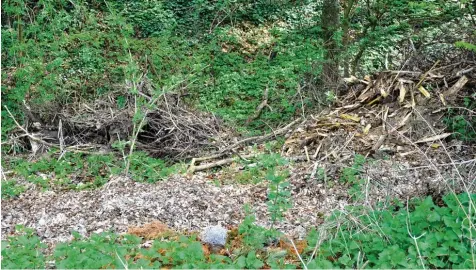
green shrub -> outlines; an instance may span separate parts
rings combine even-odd
[[[113,154],[105,155],[87,155],[79,153],[66,153],[59,161],[54,151],[44,157],[34,162],[29,161],[22,159],[13,159],[10,165],[16,175],[24,177],[28,181],[33,183],[43,188],[47,189],[54,185],[61,185],[75,189],[82,189],[86,188],[99,187],[106,183],[110,175],[119,172],[119,164],[117,159]],[[71,178],[74,178],[76,183],[72,183]]]
[[[4,199],[8,199],[13,198],[24,192],[27,188],[23,186],[19,184],[18,184],[17,180],[2,180],[1,183],[1,198]]]
[[[122,10],[122,13],[129,23],[133,25],[135,29],[135,36],[140,38],[154,36],[159,36],[170,32],[176,28],[176,22],[172,12],[164,7],[163,1],[151,0],[153,1],[117,1],[121,3],[117,8],[117,10]]]
[[[130,36],[130,27],[126,25],[121,17],[106,13],[101,10],[95,10],[86,3],[72,4],[66,1],[59,2],[48,1],[35,2],[20,0],[2,2],[2,27],[1,31],[2,51],[2,105],[7,106],[18,120],[22,120],[23,100],[36,109],[51,109],[52,106],[94,98],[116,88],[116,84],[124,82],[123,68],[127,54],[126,50],[125,37]],[[6,139],[6,133],[13,128],[13,122],[2,107],[2,139]]]

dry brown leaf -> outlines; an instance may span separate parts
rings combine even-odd
[[[168,226],[164,224],[159,221],[155,221],[144,225],[140,227],[132,227],[128,228],[128,233],[134,235],[145,238],[146,239],[155,239],[163,237],[167,235],[169,235],[173,232],[168,228]]]

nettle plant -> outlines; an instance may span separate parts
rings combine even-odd
[[[35,161],[30,161],[19,158],[11,158],[8,165],[3,167],[13,171],[15,178],[24,178],[27,182],[32,183],[44,190],[59,188],[63,188],[75,190],[80,190],[98,188],[104,185],[109,179],[111,175],[118,175],[126,169],[125,164],[115,154],[99,154],[67,153],[58,160],[58,151],[52,150],[43,157]],[[153,183],[165,179],[170,175],[178,172],[182,169],[181,164],[172,165],[161,159],[149,157],[145,152],[135,151],[127,157],[130,162],[129,171],[133,181]],[[1,180],[2,188],[1,195],[2,199],[7,199],[14,198],[25,191],[27,187],[16,179],[10,180]]]
[[[289,189],[290,185],[289,181],[286,180],[289,175],[288,171],[280,173],[272,170],[267,174],[266,178],[269,182],[268,203],[268,210],[270,214],[273,227],[276,222],[282,220],[286,211],[292,207],[292,204],[290,200],[291,196],[291,193]]]
[[[269,181],[268,196],[268,209],[272,223],[272,227],[274,227],[275,223],[283,219],[285,213],[288,209],[292,207],[291,199],[290,184],[288,180],[289,175],[289,171],[286,170],[282,171],[278,167],[287,164],[287,161],[283,158],[276,154],[269,155],[262,155],[260,162],[263,167],[267,168],[267,172],[265,178]]]
[[[362,155],[358,154],[354,156],[354,161],[351,167],[347,167],[343,168],[340,180],[342,182],[350,185],[349,194],[352,198],[357,199],[363,196],[362,191],[362,185],[364,184],[364,180],[360,176],[362,172],[363,166],[366,162],[366,158]]]

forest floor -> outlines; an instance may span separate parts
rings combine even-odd
[[[413,92],[405,90],[404,84],[412,79],[407,76],[415,76],[414,81],[422,75],[414,72],[403,75],[387,72],[366,81],[360,80],[349,91],[347,95],[339,99],[339,105],[312,116],[286,133],[279,155],[291,161],[276,167],[281,171],[287,171],[289,184],[291,208],[286,211],[283,220],[272,224],[269,212],[269,183],[265,180],[266,168],[235,160],[218,169],[172,174],[162,181],[151,183],[141,183],[130,177],[109,174],[107,183],[99,188],[79,191],[50,188],[46,190],[17,175],[12,177],[27,190],[11,199],[2,198],[2,240],[15,233],[15,225],[21,224],[34,229],[43,241],[51,245],[73,239],[72,230],[84,236],[107,231],[124,233],[148,223],[159,222],[177,231],[199,231],[207,226],[219,224],[229,229],[236,228],[245,218],[245,205],[249,205],[256,216],[256,224],[268,228],[272,226],[296,239],[303,239],[311,228],[319,227],[334,210],[345,211],[347,206],[391,206],[395,200],[404,201],[417,197],[431,196],[437,204],[446,193],[474,192],[476,188],[476,145],[460,139],[451,137],[441,122],[445,112],[441,110],[440,98],[434,93],[430,99],[425,91]],[[237,147],[241,159],[252,151],[262,154],[270,153],[263,145],[253,148],[242,145]],[[451,78],[450,91],[472,91],[459,84],[464,76]],[[424,75],[427,84],[436,83],[443,78],[435,72]],[[189,122],[182,122],[179,129],[185,129],[195,122],[191,117]],[[450,100],[455,93],[444,91]],[[189,144],[197,141],[188,134]],[[391,97],[380,100],[381,95]],[[208,124],[192,127],[197,129]],[[167,123],[176,123],[169,119]]]
[[[245,216],[244,205],[249,204],[257,217],[257,225],[269,228],[271,224],[267,209],[268,189],[266,182],[245,184],[237,183],[237,179],[242,178],[243,167],[233,165],[227,169],[215,172],[199,172],[191,176],[176,174],[163,181],[152,184],[136,182],[121,176],[112,176],[108,183],[102,187],[94,190],[72,191],[43,191],[31,183],[25,182],[29,189],[13,200],[2,200],[2,239],[14,232],[15,225],[20,224],[35,229],[40,237],[47,243],[65,242],[72,239],[71,231],[76,231],[85,236],[111,230],[118,233],[127,232],[129,228],[158,221],[177,231],[199,231],[207,226],[220,224],[230,229],[239,225]],[[353,185],[340,179],[338,172],[344,166],[321,162],[320,166],[329,168],[337,173],[328,175],[326,180],[309,180],[316,162],[301,162],[289,165],[292,208],[287,211],[284,220],[276,224],[275,228],[298,239],[302,239],[310,229],[321,224],[327,216],[335,210],[345,210],[345,206],[354,205],[376,206],[378,203],[391,204],[393,199],[406,200],[410,198],[432,196],[437,202],[448,190],[448,185],[426,161],[402,162],[391,159],[368,162],[362,166],[358,175],[362,181],[358,186],[359,198],[349,192]],[[474,191],[476,161],[474,157],[460,155],[454,163],[439,166],[447,176],[464,173],[466,179],[473,179],[467,188]],[[454,188],[462,190],[461,184],[455,183]],[[474,148],[466,153],[476,153]],[[351,161],[347,167],[353,166]]]

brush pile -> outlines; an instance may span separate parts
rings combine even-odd
[[[12,136],[14,143],[28,145],[34,153],[44,147],[57,146],[66,151],[86,151],[112,148],[125,141],[126,148],[133,144],[136,149],[145,151],[153,156],[181,160],[193,158],[192,163],[226,157],[237,153],[244,145],[263,142],[287,133],[282,154],[295,160],[327,160],[342,161],[358,153],[368,156],[394,156],[409,160],[421,160],[422,155],[444,154],[450,145],[457,153],[474,159],[475,112],[471,106],[476,106],[476,61],[464,56],[464,60],[443,64],[437,61],[430,67],[419,68],[415,66],[404,70],[382,72],[360,79],[353,77],[345,79],[348,89],[345,95],[338,98],[336,106],[309,117],[295,129],[299,119],[272,133],[246,139],[236,142],[218,119],[212,115],[190,110],[182,101],[180,94],[155,92],[145,78],[137,87],[138,94],[132,95],[129,87],[106,95],[91,102],[78,102],[64,106],[26,105],[27,122],[25,126],[18,125],[18,132]],[[227,159],[211,164],[217,166],[229,163],[235,159]],[[459,117],[458,127],[454,127],[455,116]],[[206,164],[196,170],[211,168]]]
[[[164,157],[176,160],[194,156],[201,153],[218,149],[218,143],[220,136],[224,136],[224,129],[217,118],[209,114],[192,111],[181,100],[180,94],[168,93],[160,93],[154,96],[146,81],[138,85],[139,95],[132,95],[127,89],[109,93],[94,101],[70,103],[66,106],[38,105],[26,105],[27,122],[25,126],[18,125],[17,131],[12,137],[15,144],[30,148],[35,153],[41,150],[53,146],[69,151],[81,151],[85,152],[108,151],[122,143],[127,150],[133,141],[135,149],[145,151],[156,157]]]
[[[462,61],[453,64],[441,65],[437,62],[425,71],[405,70],[383,72],[360,79],[353,77],[345,79],[349,89],[346,94],[338,98],[337,106],[310,117],[287,137],[283,150],[284,156],[305,156],[309,160],[329,160],[340,161],[350,158],[358,153],[368,156],[392,156],[409,160],[421,160],[422,155],[432,156],[442,152],[450,146],[456,146],[458,156],[468,156],[475,158],[474,136],[471,140],[467,135],[475,133],[476,112],[457,104],[476,104],[476,61]],[[448,113],[452,110],[465,119],[458,132],[448,128],[452,119]]]

